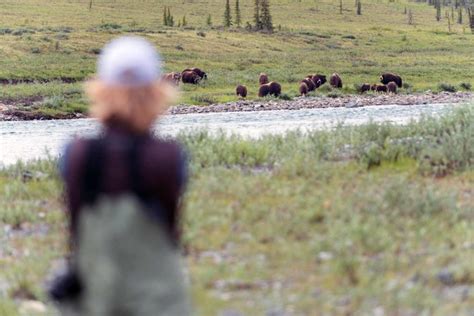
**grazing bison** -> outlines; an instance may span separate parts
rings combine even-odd
[[[339,74],[335,73],[334,73],[330,76],[330,80],[329,81],[331,86],[335,88],[341,88],[343,87],[342,80]]]
[[[387,86],[384,85],[374,84],[371,86],[371,90],[373,91],[380,92],[387,92]]]
[[[300,96],[301,96],[305,97],[307,94],[309,90],[307,85],[303,80],[300,84],[299,88]]]
[[[307,85],[308,91],[309,92],[313,91],[317,88],[315,84],[312,79],[306,78],[301,81],[302,82],[303,82]]]
[[[392,81],[387,84],[387,88],[388,92],[396,94],[397,92],[397,84],[394,82]]]
[[[201,81],[203,79],[207,79],[207,73],[198,68],[188,68],[184,70],[183,69],[182,74],[183,74],[190,71],[195,73],[196,75],[200,77]]]
[[[391,73],[383,73],[380,77],[380,82],[386,85],[390,82],[395,82],[400,89],[402,86],[402,78],[399,76],[395,74]]]
[[[359,92],[361,93],[364,93],[371,90],[371,85],[367,83],[362,84],[359,88]]]
[[[198,84],[201,80],[202,78],[194,72],[192,71],[185,71],[184,73],[183,71],[181,78],[183,83],[192,84]]]
[[[312,76],[312,79],[316,84],[317,80],[320,80],[320,86],[325,84],[327,81],[326,76],[324,75],[318,74],[316,74]]]
[[[172,73],[167,73],[162,76],[162,80],[166,81],[167,82],[172,83],[176,85],[179,85],[180,79],[181,81],[182,74],[177,72],[170,72]]]
[[[269,82],[271,83],[263,84],[260,86],[258,96],[260,97],[264,97],[270,95],[272,95],[278,97],[281,93],[281,86],[279,83],[275,82]]]
[[[236,95],[242,98],[246,98],[247,94],[247,87],[243,85],[238,85],[236,88]]]
[[[260,85],[267,84],[269,83],[269,79],[267,74],[265,73],[261,73],[259,76],[259,83]]]

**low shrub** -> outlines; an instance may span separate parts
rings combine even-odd
[[[450,92],[456,92],[457,90],[455,86],[448,83],[441,83],[438,85],[438,89],[441,91]]]
[[[461,84],[460,82],[460,87],[465,90],[470,91],[472,87],[471,83],[466,82],[462,82]]]

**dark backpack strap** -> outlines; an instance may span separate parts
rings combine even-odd
[[[101,182],[103,170],[103,149],[104,141],[101,139],[93,139],[89,141],[87,148],[84,169],[84,176],[82,180],[82,191],[84,195],[84,200],[85,204],[90,205],[94,203],[101,187]]]
[[[130,147],[128,153],[128,163],[130,182],[130,190],[136,194],[139,198],[145,198],[145,193],[143,189],[142,183],[141,172],[140,174],[141,168],[139,161],[141,145],[144,142],[139,138],[134,138],[131,140]]]

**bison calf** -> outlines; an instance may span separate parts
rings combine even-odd
[[[305,97],[307,94],[309,90],[307,84],[305,82],[301,82],[299,87],[299,91],[300,95],[301,96]]]
[[[335,73],[330,76],[330,85],[335,88],[341,88],[343,87],[342,80],[339,74]]]
[[[238,85],[236,88],[236,95],[241,98],[246,98],[247,94],[247,87],[243,85]]]
[[[371,90],[371,85],[367,83],[362,84],[359,88],[359,91],[361,94]]]
[[[388,92],[396,94],[397,92],[397,84],[394,82],[392,81],[387,84],[387,88]]]
[[[387,86],[383,85],[375,84],[371,86],[371,90],[373,91],[380,92],[387,92]]]

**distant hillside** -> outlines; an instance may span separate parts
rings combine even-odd
[[[156,44],[164,55],[166,71],[178,71],[190,66],[203,67],[209,74],[209,80],[201,86],[185,86],[182,102],[200,104],[233,100],[235,85],[247,84],[251,98],[257,95],[257,73],[264,72],[282,84],[283,90],[289,97],[296,96],[299,80],[309,73],[340,73],[344,83],[343,93],[355,93],[354,84],[377,82],[380,73],[386,71],[396,72],[403,76],[407,85],[403,92],[437,90],[440,83],[446,83],[459,89],[461,83],[474,84],[474,35],[470,32],[468,15],[464,9],[462,24],[457,21],[457,10],[453,21],[451,9],[443,6],[440,21],[436,21],[436,9],[423,2],[363,0],[359,16],[354,0],[337,1],[327,0],[304,0],[298,1],[270,0],[270,8],[275,32],[271,34],[249,31],[246,27],[247,23],[254,25],[254,0],[240,0],[242,27],[223,28],[224,1],[216,0],[153,1],[97,0],[67,1],[7,0],[0,3],[0,79],[49,79],[64,78],[81,80],[93,74],[97,55],[104,43],[116,36],[124,34],[145,36]],[[0,93],[0,99],[19,99],[33,95],[66,95],[57,109],[83,111],[85,102],[78,92],[81,84],[56,82],[45,85],[33,84],[4,87]],[[163,26],[163,11],[166,5],[175,22],[173,27]],[[235,0],[231,0],[231,17],[235,20]],[[180,28],[184,17],[186,26]]]

